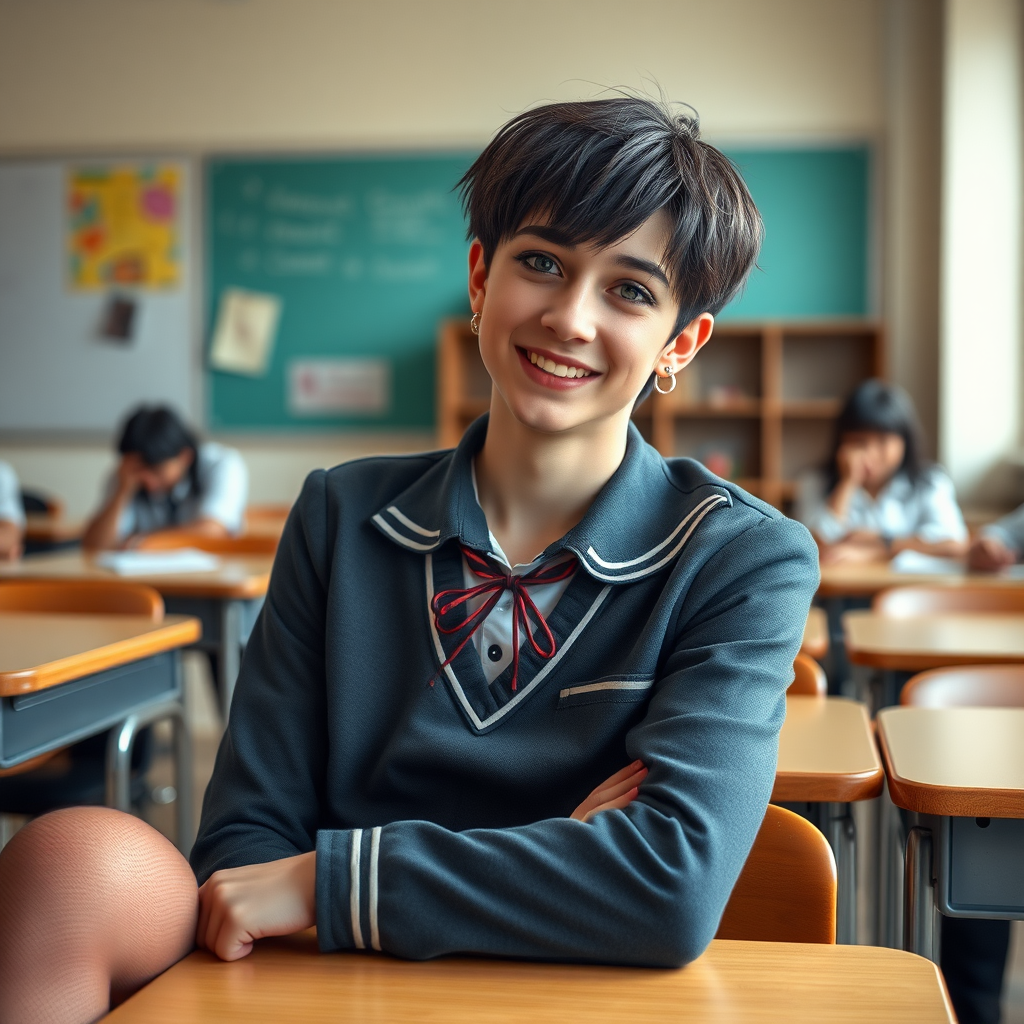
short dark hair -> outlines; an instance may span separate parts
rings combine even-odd
[[[929,465],[924,459],[924,447],[923,432],[912,401],[908,394],[897,385],[873,378],[864,381],[848,396],[837,419],[831,455],[826,469],[829,492],[838,484],[837,454],[845,434],[864,431],[898,435],[903,439],[905,447],[904,457],[899,470],[907,475],[912,482],[917,482],[927,470]]]
[[[737,294],[755,262],[763,236],[762,220],[738,170],[722,152],[700,140],[698,116],[677,113],[667,104],[640,97],[622,96],[591,101],[556,103],[526,111],[504,125],[457,185],[469,220],[469,237],[480,239],[487,264],[500,242],[512,237],[530,215],[542,214],[574,244],[609,245],[633,232],[658,211],[665,210],[672,224],[666,255],[672,292],[680,305],[675,333],[705,310],[715,315]]]
[[[194,435],[174,411],[166,406],[147,406],[143,405],[133,410],[129,415],[122,429],[118,449],[121,454],[138,454],[147,466],[156,466],[179,455],[185,448],[197,452],[197,442]]]

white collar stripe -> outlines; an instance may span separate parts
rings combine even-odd
[[[563,698],[574,695],[609,690],[646,690],[652,688],[655,680],[632,681],[619,680],[615,681],[607,681],[581,685],[560,690],[559,696]]]
[[[693,509],[677,526],[668,537],[644,554],[628,561],[614,563],[603,560],[596,552],[593,547],[589,548],[587,554],[592,561],[605,569],[612,570],[628,568],[648,560],[672,542],[672,541],[694,516],[710,503],[716,504],[724,500],[724,496],[715,494],[706,498]]]
[[[368,893],[371,946],[376,951],[381,951],[378,921],[378,895],[379,891],[378,882],[379,852],[381,832],[381,826],[376,826],[371,831],[370,859],[369,870],[369,889]]]
[[[394,506],[389,506],[386,511],[394,517],[399,522],[414,532],[422,536],[437,539],[440,535],[440,530],[429,530],[413,522],[398,509]]]
[[[436,543],[432,544],[425,544],[410,540],[399,533],[378,513],[371,518],[387,535],[403,546],[412,550],[426,552],[430,552],[436,548]]]
[[[661,560],[645,569],[631,573],[616,575],[604,574],[589,566],[591,574],[598,579],[614,582],[626,582],[645,577],[658,571],[672,560],[685,545],[702,520],[713,508],[727,500],[724,496],[718,496],[713,500],[709,501],[675,547]]]
[[[360,920],[360,864],[362,835],[363,831],[360,827],[351,832],[350,877],[350,910],[353,939],[357,949],[366,949],[362,934]]]
[[[563,656],[572,646],[593,617],[611,590],[611,586],[607,585],[599,593],[586,613],[558,650],[554,657],[545,664],[530,683],[487,719],[481,720],[464,693],[451,664],[446,665],[444,671],[451,682],[456,695],[474,726],[482,731],[506,715],[537,687],[556,666]],[[435,648],[439,662],[444,663],[446,657],[432,613],[428,616]],[[432,555],[428,554],[426,558],[426,584],[428,609],[433,599]]]

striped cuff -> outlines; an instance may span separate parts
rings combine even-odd
[[[320,830],[317,835],[316,896],[318,940],[322,952],[349,949],[381,949],[378,920],[378,872],[381,826],[370,829],[336,830]]]

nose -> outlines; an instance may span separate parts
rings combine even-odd
[[[541,325],[552,331],[561,342],[590,342],[595,339],[597,332],[597,311],[595,303],[584,283],[559,291],[541,317]]]

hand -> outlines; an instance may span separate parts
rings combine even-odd
[[[861,445],[847,444],[841,444],[837,452],[836,457],[837,470],[841,481],[857,486],[862,486],[868,474],[868,453],[866,448]]]
[[[1016,561],[1016,556],[1013,551],[994,537],[982,536],[973,540],[968,553],[968,568],[977,571],[993,572],[1007,567]]]
[[[574,810],[570,817],[585,822],[589,821],[599,811],[624,808],[637,797],[639,785],[648,773],[648,769],[638,760],[610,777],[593,790],[589,796]]]
[[[132,497],[141,485],[141,478],[145,468],[143,461],[137,453],[128,453],[123,455],[117,469],[117,485],[119,494],[125,497]]]
[[[197,946],[208,949],[225,961],[237,960],[251,952],[254,940],[268,936],[289,935],[313,926],[316,920],[315,901],[316,852],[308,853],[271,862],[216,871],[199,890],[200,910],[196,936]]]
[[[820,561],[821,565],[859,564],[888,561],[889,552],[884,541],[877,535],[864,535],[858,534],[836,543],[824,546],[820,550]]]

